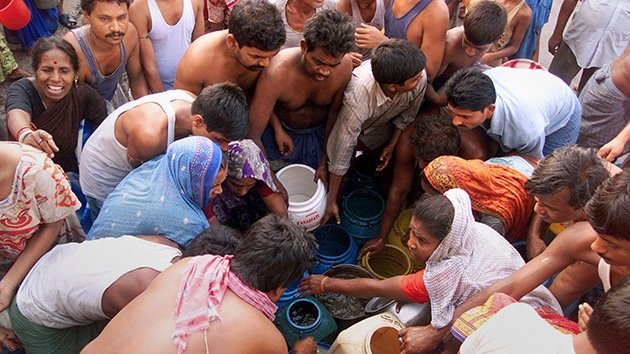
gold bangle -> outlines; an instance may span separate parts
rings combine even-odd
[[[325,276],[324,277],[321,282],[320,285],[320,291],[321,293],[325,293],[326,292],[325,287],[325,283],[328,279],[330,277]]]

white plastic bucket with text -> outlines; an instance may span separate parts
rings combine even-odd
[[[321,181],[314,182],[315,170],[307,165],[299,164],[293,164],[285,167],[277,172],[277,177],[286,189],[289,197],[288,213],[291,220],[298,225],[304,227],[310,231],[315,229],[320,225],[326,206],[326,189]]]

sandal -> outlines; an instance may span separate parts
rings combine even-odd
[[[60,24],[69,29],[73,29],[77,27],[77,23],[75,20],[71,19],[69,15],[67,14],[60,14],[58,20]]]

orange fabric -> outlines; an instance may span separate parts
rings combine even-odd
[[[532,196],[525,191],[524,187],[527,177],[521,173],[511,168],[498,165],[486,164],[480,160],[467,160],[454,156],[442,156],[435,159],[424,168],[424,173],[432,187],[441,193],[454,188],[460,188],[467,192],[471,199],[472,207],[474,211],[490,215],[501,220],[505,228],[505,237],[510,243],[525,238],[527,227],[535,202]]]
[[[415,273],[403,276],[402,282],[401,282],[403,293],[410,299],[417,303],[425,303],[429,302],[429,295],[424,283],[424,268]]]

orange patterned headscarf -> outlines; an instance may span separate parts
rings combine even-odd
[[[514,169],[505,166],[486,164],[480,160],[467,160],[454,156],[442,156],[435,159],[424,168],[424,174],[432,187],[441,193],[454,188],[464,189],[470,196],[473,210],[482,213],[498,218],[503,224],[505,228],[505,237],[510,243],[525,238],[527,227],[535,202],[532,196],[525,191],[524,187],[527,177]]]

